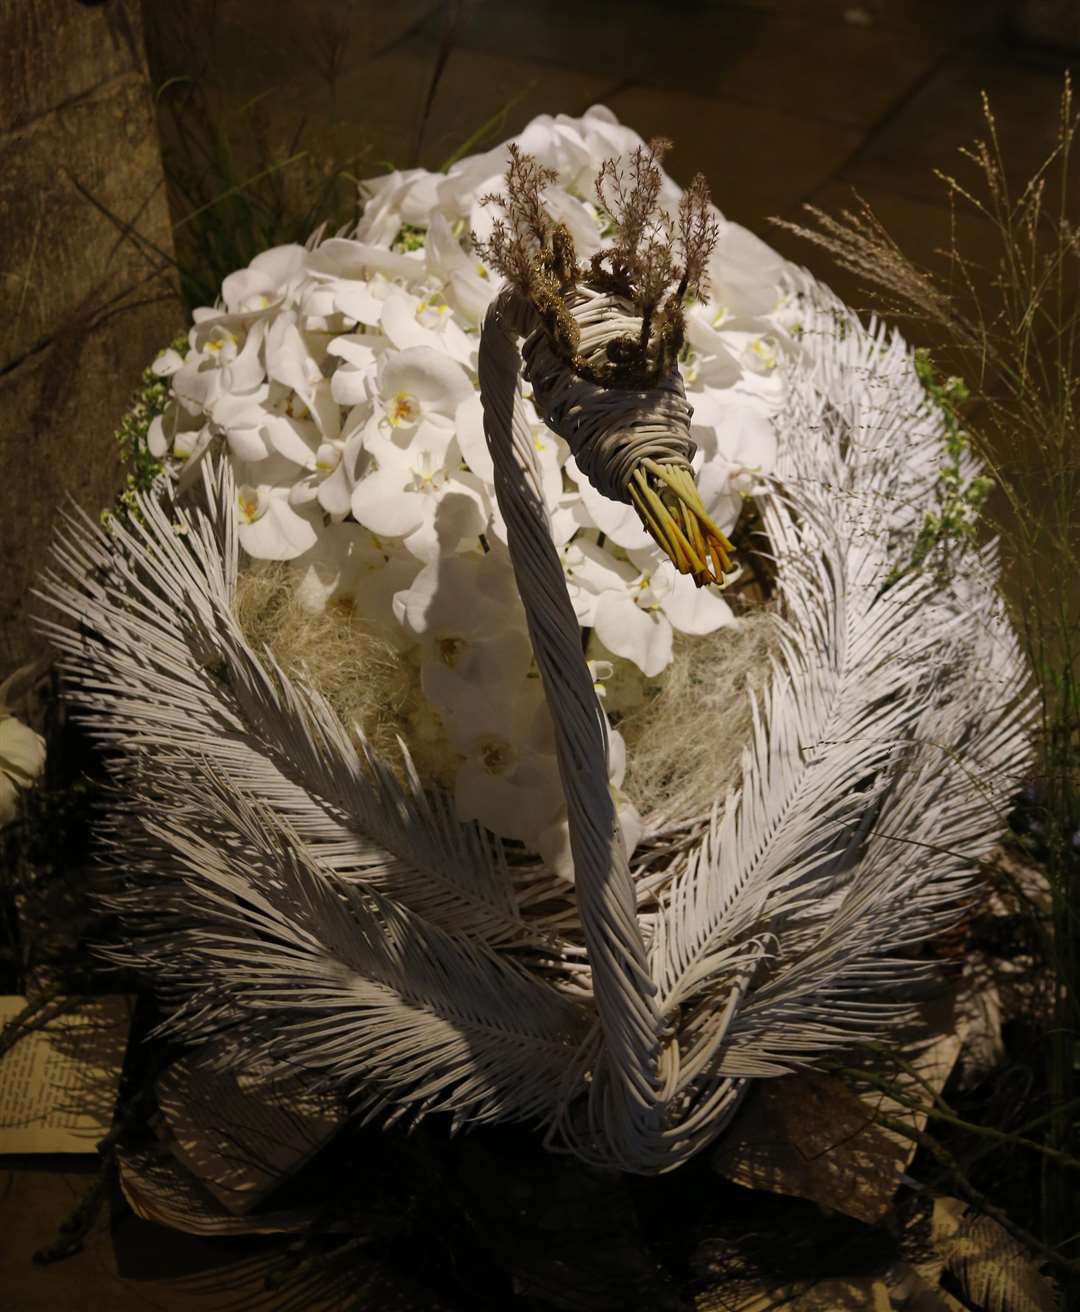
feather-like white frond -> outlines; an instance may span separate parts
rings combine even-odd
[[[227,1024],[236,1064],[258,1056],[284,1061],[327,1079],[373,1112],[386,1108],[448,1110],[468,1120],[550,1116],[588,1022],[580,1008],[481,940],[447,933],[372,889],[345,881],[320,867],[306,844],[277,816],[210,772],[190,791],[211,831],[193,817],[143,821],[149,834],[170,850],[185,887],[189,922],[158,961],[159,973],[186,986],[196,1003],[203,993],[212,1016],[214,998],[228,998]],[[212,1034],[223,1021],[205,1019],[201,1033]],[[227,847],[216,840],[225,831],[234,837]]]
[[[804,305],[810,334],[826,325],[837,351],[818,348],[789,381],[787,410],[781,420],[782,484],[788,491],[765,504],[767,532],[779,563],[785,620],[780,664],[763,699],[744,760],[742,792],[729,798],[685,870],[673,880],[652,947],[662,997],[670,1013],[735,981],[738,964],[752,948],[763,956],[754,984],[700,1048],[685,1074],[692,1078],[712,1060],[725,1076],[776,1074],[887,1022],[920,970],[909,951],[954,916],[973,868],[1003,827],[1003,804],[1030,760],[1026,732],[1030,708],[1018,646],[993,590],[993,549],[956,562],[951,594],[926,573],[894,577],[911,539],[897,531],[908,505],[919,505],[940,438],[902,341],[869,331],[828,295],[815,290]],[[973,583],[980,603],[974,611],[957,602]]]
[[[383,761],[362,744],[363,758],[322,696],[289,680],[267,654],[260,660],[244,638],[232,609],[236,572],[234,492],[225,464],[205,479],[207,509],[189,511],[149,496],[140,501],[141,522],[106,533],[88,522],[72,529],[58,558],[67,575],[47,574],[42,595],[66,614],[70,623],[44,626],[68,660],[69,685],[95,737],[172,777],[172,787],[181,793],[192,756],[204,758],[237,787],[276,810],[338,873],[379,888],[446,927],[500,944],[526,939],[498,841],[453,817],[444,799],[425,795],[414,777],[403,787]],[[93,581],[95,572],[109,580],[84,593],[81,580]]]

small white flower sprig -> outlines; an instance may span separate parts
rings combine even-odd
[[[549,178],[543,202],[584,259],[600,261],[613,242],[608,218],[595,202],[595,178],[606,163],[645,149],[641,139],[600,107],[580,119],[540,117],[513,142],[459,162],[444,176],[413,169],[368,183],[370,198],[355,234],[269,250],[224,280],[219,305],[195,311],[187,356],[166,350],[153,366],[170,384],[170,399],[149,430],[148,449],[184,485],[210,451],[225,451],[238,489],[239,543],[249,559],[288,562],[300,601],[311,610],[346,607],[419,669],[423,692],[451,747],[458,814],[527,844],[567,874],[565,821],[552,740],[505,545],[506,531],[495,499],[476,377],[480,324],[503,279],[473,251],[469,234],[490,235],[492,216],[480,199],[503,188],[511,146],[538,160]],[[760,362],[783,339],[782,260],[747,231],[702,208],[716,236],[698,277],[710,292],[686,307],[682,366],[697,452],[692,466],[704,511],[721,533],[730,532],[745,497],[773,467],[777,453],[770,418],[778,398],[778,381]],[[525,399],[547,504],[577,617],[593,659],[634,666],[654,680],[672,661],[674,634],[706,634],[734,621],[730,605],[712,590],[698,590],[660,552],[632,506],[600,494]],[[619,790],[625,754],[617,732],[612,731],[611,780],[628,844],[641,832],[640,818]],[[677,212],[680,190],[656,167],[656,194]]]

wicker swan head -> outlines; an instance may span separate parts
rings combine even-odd
[[[722,585],[731,578],[731,543],[706,513],[689,468],[695,447],[690,437],[691,408],[687,403],[677,360],[685,340],[683,298],[702,292],[719,229],[703,175],[697,175],[680,202],[677,221],[659,207],[662,157],[669,143],[659,139],[633,152],[625,168],[614,158],[605,162],[595,182],[597,198],[613,229],[613,244],[595,253],[588,268],[579,268],[570,229],[547,216],[542,189],[558,175],[511,145],[505,194],[483,198],[504,211],[487,240],[475,243],[478,251],[508,282],[497,312],[500,319],[523,330],[525,372],[543,420],[566,440],[588,480],[609,499],[632,502],[648,532],[682,574],[690,574],[699,586],[711,581]]]

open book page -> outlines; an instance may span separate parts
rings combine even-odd
[[[124,994],[85,998],[41,1028],[28,1031],[0,1058],[0,1154],[29,1153],[92,1153],[111,1127],[134,1001]],[[26,1006],[25,998],[5,995],[0,998],[0,1026],[11,1023]]]

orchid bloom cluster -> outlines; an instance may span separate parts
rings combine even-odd
[[[171,382],[170,400],[148,433],[149,448],[183,484],[209,450],[227,452],[237,486],[240,545],[252,560],[290,561],[299,600],[311,610],[342,606],[384,635],[405,660],[417,662],[423,694],[454,753],[455,794],[459,815],[526,844],[564,873],[570,860],[551,730],[511,572],[484,434],[476,371],[480,324],[502,280],[476,258],[472,237],[488,233],[493,217],[479,198],[502,189],[508,154],[506,145],[456,163],[447,174],[400,171],[366,184],[370,197],[354,235],[269,250],[224,281],[218,306],[196,310],[187,352],[165,351],[153,368]],[[733,528],[743,499],[773,467],[776,453],[770,418],[780,386],[772,371],[785,338],[781,258],[743,228],[721,219],[705,299],[688,306],[684,375],[694,413],[695,473],[706,510],[726,532]],[[542,425],[526,394],[552,530],[600,690],[621,661],[656,679],[672,660],[673,634],[708,634],[734,620],[721,595],[677,574],[646,533],[632,507],[606,499],[579,473],[565,443]],[[515,142],[558,176],[545,195],[553,217],[567,225],[584,260],[602,247],[609,219],[595,206],[594,180],[604,161],[631,153],[642,140],[601,107],[579,119],[540,117]],[[611,780],[630,848],[641,831],[637,812],[618,792],[624,765],[624,745],[612,730]],[[665,175],[665,204],[677,205],[680,189]]]

